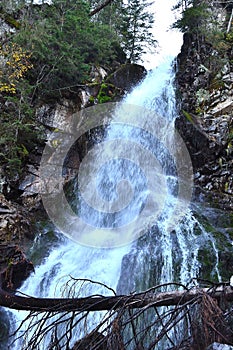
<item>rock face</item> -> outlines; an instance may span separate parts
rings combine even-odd
[[[0,279],[2,288],[8,291],[13,292],[20,287],[22,283],[29,275],[33,271],[33,267],[32,263],[28,261],[22,249],[26,248],[31,243],[34,236],[34,229],[32,223],[32,219],[27,209],[24,208],[20,205],[7,200],[2,193],[0,195]],[[24,248],[19,248],[19,244]],[[0,323],[4,321],[1,318]]]
[[[0,194],[0,243],[7,243],[11,244],[14,243],[18,244],[20,241],[21,245],[27,244],[27,241],[32,239],[34,236],[32,225],[29,214],[27,210],[21,206],[15,203],[14,204],[6,199],[3,194]]]
[[[112,84],[118,88],[123,89],[128,92],[129,91],[139,82],[145,77],[146,73],[146,71],[144,67],[140,65],[136,64],[126,64],[119,67],[119,68],[107,78],[106,81],[107,82]]]
[[[36,117],[44,127],[45,140],[50,138],[51,147],[55,147],[59,141],[59,130],[66,130],[68,126],[76,120],[78,125],[78,118],[81,118],[80,110],[84,108],[107,102],[114,102],[118,101],[135,85],[141,81],[146,74],[145,67],[135,64],[125,64],[120,66],[112,73],[108,73],[102,68],[93,67],[90,77],[92,81],[86,85],[78,86],[70,91],[63,91],[60,100],[44,101],[38,104]],[[28,202],[28,198],[37,195],[41,190],[41,186],[39,173],[40,159],[44,147],[38,147],[36,153],[29,156],[29,161],[25,169],[24,176],[19,185],[19,188],[22,193],[23,203]],[[87,147],[89,142],[88,135],[82,135],[80,139],[74,146],[69,153],[69,159],[66,159],[66,167],[71,170],[72,176],[76,175],[81,161],[87,151]],[[98,134],[97,137],[101,135],[101,130],[95,130],[93,134]]]
[[[23,254],[23,252],[18,250],[17,245],[25,247],[29,244],[34,237],[34,230],[32,224],[32,219],[36,210],[41,211],[40,191],[42,187],[41,185],[39,167],[44,145],[36,145],[36,148],[30,155],[19,183],[9,183],[5,181],[4,174],[1,174],[0,183],[0,190],[4,194],[0,194],[0,248],[2,268],[0,272],[4,270],[4,287],[16,289],[19,285],[21,280],[26,278],[32,267]],[[90,84],[75,87],[71,90],[63,91],[59,100],[44,101],[40,101],[37,106],[37,112],[36,116],[43,127],[45,140],[52,136],[50,140],[51,146],[54,149],[59,141],[59,131],[64,130],[66,126],[70,124],[74,115],[78,117],[78,112],[83,108],[91,106],[95,104],[119,100],[124,94],[143,78],[146,73],[145,69],[141,66],[128,64],[116,67],[116,72],[110,73],[99,67],[93,67],[90,77]],[[81,160],[85,155],[90,144],[89,136],[85,134],[81,136],[79,141],[72,146],[65,161],[64,167],[66,168],[68,180],[77,174]],[[103,138],[103,130],[99,129],[94,131],[96,138]],[[7,261],[11,261],[11,270],[8,269]],[[12,277],[7,280],[7,274]]]
[[[183,47],[178,58],[177,89],[180,100],[180,116],[176,121],[176,127],[185,141],[191,156],[195,173],[196,194],[202,193],[208,200],[224,209],[233,209],[233,176],[233,69],[233,52],[232,45],[227,40],[219,42],[215,44],[210,42],[202,36],[195,34],[185,34]],[[227,9],[222,7],[220,3],[210,6],[213,15],[217,16],[220,12],[223,23],[218,24],[224,27],[227,14]],[[223,44],[225,49],[222,49]]]
[[[26,257],[22,250],[18,246],[14,245],[2,244],[0,246],[0,254],[1,258],[0,263],[0,270],[1,288],[9,292],[15,292],[17,288],[19,288],[24,280],[27,278],[34,269],[32,263],[26,259]]]

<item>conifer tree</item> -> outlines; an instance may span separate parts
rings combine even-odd
[[[147,0],[128,0],[122,9],[122,14],[120,26],[119,31],[122,38],[122,46],[127,55],[129,62],[136,62],[141,59],[142,55],[149,49],[155,48],[156,42],[151,31],[154,21],[153,14],[148,11],[148,7],[152,4],[147,2]]]

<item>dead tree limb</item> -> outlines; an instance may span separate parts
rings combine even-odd
[[[89,14],[90,17],[98,13],[99,12],[108,5],[112,3],[114,0],[107,0],[101,4],[91,11]]]
[[[217,300],[222,299],[229,301],[233,301],[233,289],[229,286],[222,286],[215,289],[201,288],[194,288],[188,291],[184,290],[179,290],[168,292],[151,292],[151,291],[128,296],[124,295],[118,296],[93,296],[81,298],[38,298],[15,295],[5,291],[0,287],[0,306],[18,310],[24,310],[42,312],[51,311],[49,312],[93,311],[116,310],[123,307],[131,309],[149,307],[167,306],[178,305],[182,305],[194,299],[200,298],[206,294]]]
[[[226,33],[228,34],[230,31],[232,23],[233,17],[233,7],[232,10],[230,18],[228,24]]]

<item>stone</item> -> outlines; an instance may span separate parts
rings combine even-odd
[[[66,126],[70,121],[74,113],[80,111],[82,104],[86,102],[87,97],[81,92],[84,90],[80,90],[76,95],[76,98],[74,99],[63,98],[57,102],[45,103],[37,108],[36,115],[37,119],[46,127],[53,128],[57,128],[63,130],[67,127]]]
[[[206,350],[233,350],[233,346],[232,346],[225,344],[223,344],[215,342],[213,343],[206,348]]]
[[[4,195],[0,193],[0,244],[5,243],[12,244],[12,242],[19,244],[19,243],[23,244],[27,244],[29,238],[30,240],[34,237],[33,233],[32,224],[30,220],[30,216],[26,209],[18,204],[12,202],[6,199]]]
[[[19,288],[24,280],[31,274],[34,270],[33,264],[27,259],[23,251],[16,245],[0,244],[0,257],[1,255],[0,265],[1,287],[5,290],[11,292],[15,292],[17,288]]]
[[[107,73],[105,69],[101,67],[92,66],[92,68],[90,74],[91,77],[93,82],[101,83],[106,77],[107,75]]]
[[[223,114],[232,113],[233,107],[233,102],[232,98],[230,98],[220,103],[218,103],[216,107],[211,110],[211,113],[215,116],[221,115]]]
[[[121,65],[117,70],[108,77],[104,82],[112,84],[116,87],[122,89],[126,91],[129,91],[145,77],[147,73],[146,69],[142,66],[137,64],[124,64],[126,65]]]
[[[28,176],[27,174],[21,184],[19,185],[19,189],[23,191],[23,192],[22,196],[26,196],[34,194],[40,193],[41,189],[41,182],[39,178],[39,175],[29,174]]]

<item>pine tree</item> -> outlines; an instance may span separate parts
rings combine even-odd
[[[119,33],[122,37],[122,46],[124,51],[126,52],[128,61],[133,63],[139,61],[141,57],[148,49],[152,49],[156,47],[156,42],[151,31],[154,21],[153,14],[148,11],[148,7],[152,4],[147,2],[147,0],[128,0],[124,7],[122,9],[122,14],[121,21],[119,29]]]

